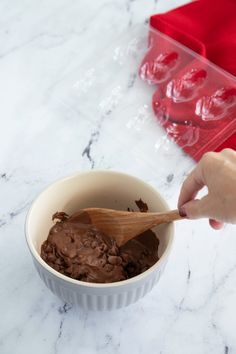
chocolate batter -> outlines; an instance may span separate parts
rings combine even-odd
[[[41,247],[41,256],[46,263],[59,272],[65,275],[78,280],[95,283],[109,283],[124,280],[135,276],[143,272],[152,266],[158,259],[158,246],[159,242],[154,233],[150,230],[147,231],[126,243],[126,244],[119,248],[114,240],[100,231],[92,225],[87,214],[78,212],[70,216],[63,212],[53,214],[53,219],[58,220],[54,226],[50,229],[48,237]],[[143,202],[137,201],[136,203],[143,206]],[[147,211],[146,204],[142,209]]]
[[[144,202],[143,202],[141,198],[139,200],[135,201],[136,204],[140,211],[141,212],[147,212],[148,210],[148,205]]]

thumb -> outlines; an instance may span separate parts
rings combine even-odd
[[[186,203],[182,206],[180,208],[180,215],[185,216],[190,219],[196,219],[206,217],[211,217],[212,209],[211,201],[208,195],[199,200],[198,199],[192,200]]]

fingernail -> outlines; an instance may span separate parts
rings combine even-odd
[[[179,208],[179,213],[181,217],[187,217],[187,214],[184,206],[183,206]]]

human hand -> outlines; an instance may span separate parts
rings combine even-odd
[[[202,158],[184,182],[181,189],[178,202],[178,206],[181,215],[186,216],[190,219],[209,218],[210,225],[215,229],[219,229],[223,226],[223,222],[232,223],[236,223],[236,152],[230,149],[225,149],[218,153],[211,152],[204,154]],[[200,200],[196,199],[197,194],[205,185],[208,189],[208,194],[201,199]]]

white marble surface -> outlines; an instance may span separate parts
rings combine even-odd
[[[79,170],[98,168],[121,170],[139,176],[159,189],[171,205],[175,206],[181,181],[192,165],[189,159],[184,159],[180,151],[176,148],[179,166],[175,166],[168,154],[168,149],[161,154],[149,155],[154,149],[156,122],[151,122],[143,129],[138,125],[121,130],[125,115],[121,114],[121,120],[114,116],[114,122],[96,114],[92,105],[88,107],[88,100],[78,99],[77,106],[55,103],[58,93],[64,85],[62,80],[70,73],[78,75],[83,66],[103,59],[103,48],[109,48],[117,36],[132,29],[135,24],[144,23],[150,14],[168,9],[185,2],[179,0],[168,2],[164,0],[71,1],[61,0],[56,1],[2,0],[0,4],[0,117],[1,121],[0,138],[0,193],[1,197],[0,242],[0,299],[2,308],[0,318],[0,354],[76,353],[87,354],[99,353],[180,354],[227,354],[236,353],[236,246],[235,227],[229,226],[216,233],[208,227],[207,221],[193,222],[186,221],[177,224],[175,244],[165,274],[153,291],[136,304],[124,309],[108,313],[90,313],[78,312],[52,295],[40,280],[34,269],[24,236],[24,221],[28,207],[37,194],[51,182],[56,179]],[[102,100],[101,110],[109,106],[109,102]],[[104,88],[98,94],[109,97]],[[130,140],[137,142],[137,146],[129,145]],[[119,91],[110,93],[119,96]]]

